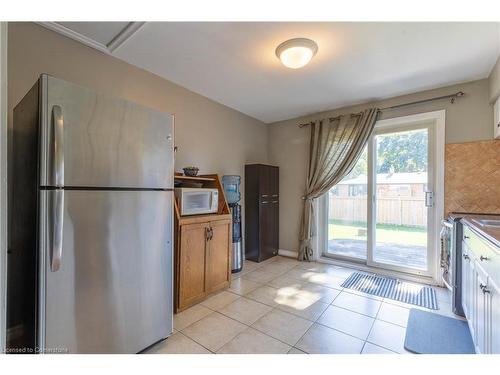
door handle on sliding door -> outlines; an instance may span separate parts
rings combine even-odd
[[[49,210],[50,214],[50,225],[49,229],[51,258],[50,261],[50,267],[52,272],[58,271],[61,265],[62,261],[63,237],[64,206],[64,190],[60,189],[57,189],[49,191],[50,202],[50,206]]]
[[[52,122],[53,145],[52,155],[53,155],[52,161],[53,181],[54,186],[59,187],[64,186],[64,119],[61,107],[58,105],[54,105],[52,109],[52,116],[53,124]]]
[[[426,191],[425,194],[425,206],[428,207],[433,207],[434,205],[434,192],[430,191]]]

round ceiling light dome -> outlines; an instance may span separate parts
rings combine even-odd
[[[300,68],[308,64],[312,58],[317,52],[318,48],[317,44],[312,40],[304,38],[296,38],[285,41],[276,48],[276,55],[286,67],[294,69]]]

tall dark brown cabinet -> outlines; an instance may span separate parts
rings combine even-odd
[[[258,262],[260,262],[278,254],[279,242],[279,167],[261,164],[250,164],[245,166],[245,253],[246,259]]]

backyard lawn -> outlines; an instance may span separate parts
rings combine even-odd
[[[383,224],[378,224],[376,227],[376,237],[377,243],[384,243],[399,244],[419,246],[427,246],[427,237],[425,229],[406,226],[389,225]],[[366,223],[347,223],[334,220],[329,220],[328,236],[328,240],[337,239],[367,240],[366,229]]]

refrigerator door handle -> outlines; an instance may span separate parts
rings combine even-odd
[[[53,219],[52,225],[51,242],[51,271],[54,272],[58,271],[61,265],[62,261],[63,233],[64,207],[64,190],[60,189],[50,191],[52,197],[51,202],[51,215]]]
[[[56,187],[60,187],[64,186],[64,119],[61,107],[58,105],[54,105],[52,109],[53,129],[53,168],[54,184]]]

